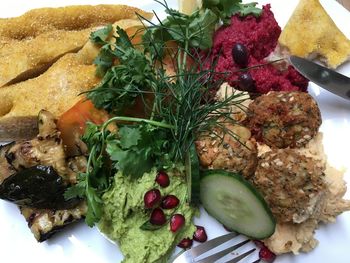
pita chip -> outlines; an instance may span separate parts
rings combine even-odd
[[[300,0],[298,5],[281,34],[279,39],[279,43],[283,51],[287,51],[289,54],[311,59],[317,57],[327,65],[328,67],[335,68],[346,61],[350,58],[350,40],[338,29],[336,25],[324,9],[318,0]]]

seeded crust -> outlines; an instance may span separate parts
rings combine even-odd
[[[137,19],[136,12],[149,18],[150,14],[137,8],[124,5],[98,5],[94,6],[90,5],[77,5],[75,6],[71,6],[55,8],[42,8],[30,10],[23,15],[18,17],[10,18],[0,19],[0,40],[4,39],[21,40],[34,38],[41,34],[58,30],[65,30],[69,31],[80,30],[92,27],[113,23],[119,20],[126,19]]]
[[[259,141],[263,142],[271,147],[281,148],[292,147],[302,147],[316,135],[320,126],[322,121],[320,111],[316,102],[309,94],[302,92],[281,92],[271,92],[256,99],[249,105],[249,116],[247,122],[248,127],[250,128],[254,137]]]
[[[149,18],[150,14],[139,9],[122,5],[105,5],[89,6],[74,6],[55,8],[48,8],[34,9],[21,16],[13,18],[0,19],[0,62],[0,86],[8,85],[22,81],[39,75],[44,72],[56,61],[65,54],[72,52],[76,52],[84,46],[92,32],[98,27],[104,26],[107,24],[112,24],[123,19],[132,19],[138,21],[136,12],[144,16]]]
[[[250,131],[245,127],[237,125],[228,125],[226,128],[231,131],[232,135],[234,134],[238,138],[234,138],[230,135],[226,133],[222,140],[223,132],[216,129],[216,130],[209,134],[203,134],[196,143],[196,146],[199,157],[200,163],[203,167],[211,169],[224,169],[229,171],[241,173],[248,178],[254,173],[257,165],[257,149],[256,142],[252,140]]]
[[[56,62],[45,72],[38,77],[0,88],[0,120],[10,117],[27,116],[36,116],[42,108],[51,112],[55,117],[59,116],[70,108],[80,100],[82,99],[81,93],[89,90],[98,84],[100,80],[95,73],[96,69],[92,62],[98,54],[100,48],[86,39],[86,44],[76,53],[68,53],[62,57]],[[133,35],[138,28],[143,25],[139,21],[130,19],[124,19],[113,24],[114,28],[118,26],[126,30],[127,34]]]
[[[306,220],[315,209],[318,209],[318,203],[325,189],[324,176],[324,168],[322,164],[318,164],[314,159],[302,155],[293,149],[275,149],[262,155],[259,159],[258,166],[254,176],[252,177],[251,181],[261,193],[268,204],[273,214],[276,218],[278,222],[287,222],[300,223]]]

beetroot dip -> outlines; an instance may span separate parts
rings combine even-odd
[[[266,93],[272,90],[277,91],[307,91],[308,80],[303,77],[291,66],[284,70],[280,70],[273,64],[267,64],[265,59],[271,52],[275,50],[281,30],[270,9],[270,5],[263,6],[263,11],[260,17],[249,16],[242,18],[236,15],[231,18],[231,24],[228,26],[223,26],[218,29],[214,36],[211,60],[216,61],[215,72],[227,72],[226,80],[230,86],[238,88],[238,79],[241,74],[245,72],[249,72],[255,85],[255,92],[262,93]],[[263,64],[263,66],[249,69],[246,71],[240,71],[241,67],[236,64],[232,56],[232,47],[237,43],[242,44],[247,48],[249,55],[247,68],[254,66]]]

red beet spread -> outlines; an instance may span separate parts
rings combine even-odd
[[[308,84],[308,80],[303,77],[290,65],[287,70],[282,71],[278,69],[272,64],[266,64],[265,58],[276,48],[278,40],[281,30],[270,9],[270,5],[265,5],[263,9],[262,15],[257,18],[253,16],[249,16],[242,18],[236,15],[231,18],[231,24],[228,26],[223,26],[217,30],[214,36],[214,41],[211,58],[217,59],[216,72],[229,72],[226,80],[232,87],[237,87],[237,79],[242,72],[239,72],[240,67],[233,61],[232,52],[232,47],[237,43],[245,45],[249,52],[248,67],[264,64],[264,66],[247,70],[255,82],[257,92],[262,93],[266,93],[271,90],[280,91],[306,91]]]

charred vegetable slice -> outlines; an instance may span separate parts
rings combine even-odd
[[[81,202],[79,205],[73,208],[64,210],[59,210],[39,209],[27,207],[20,207],[21,212],[25,218],[31,231],[38,242],[42,242],[48,239],[55,234],[63,230],[63,228],[67,226],[84,218],[86,213],[87,208],[85,202]]]
[[[64,198],[63,194],[67,188],[62,177],[58,175],[54,169],[50,166],[37,165],[20,171],[6,178],[0,186],[0,198],[16,203],[16,204],[38,208],[55,209],[65,209],[73,207],[79,203],[79,199],[71,199],[67,201]]]
[[[11,159],[11,156],[8,155],[8,152],[11,147],[16,143],[13,142],[3,145],[0,146],[0,184],[2,183],[4,179],[8,177],[16,171],[10,164],[9,159]]]
[[[254,187],[240,175],[221,170],[209,170],[204,172],[201,181],[200,195],[203,206],[208,212],[210,214],[220,222],[229,228],[243,234],[256,239],[261,239],[269,237],[274,233],[275,227],[275,221],[270,210],[262,197]]]
[[[37,116],[17,116],[19,117],[14,117],[2,118],[0,121],[0,141],[26,140],[33,139],[38,133]]]

